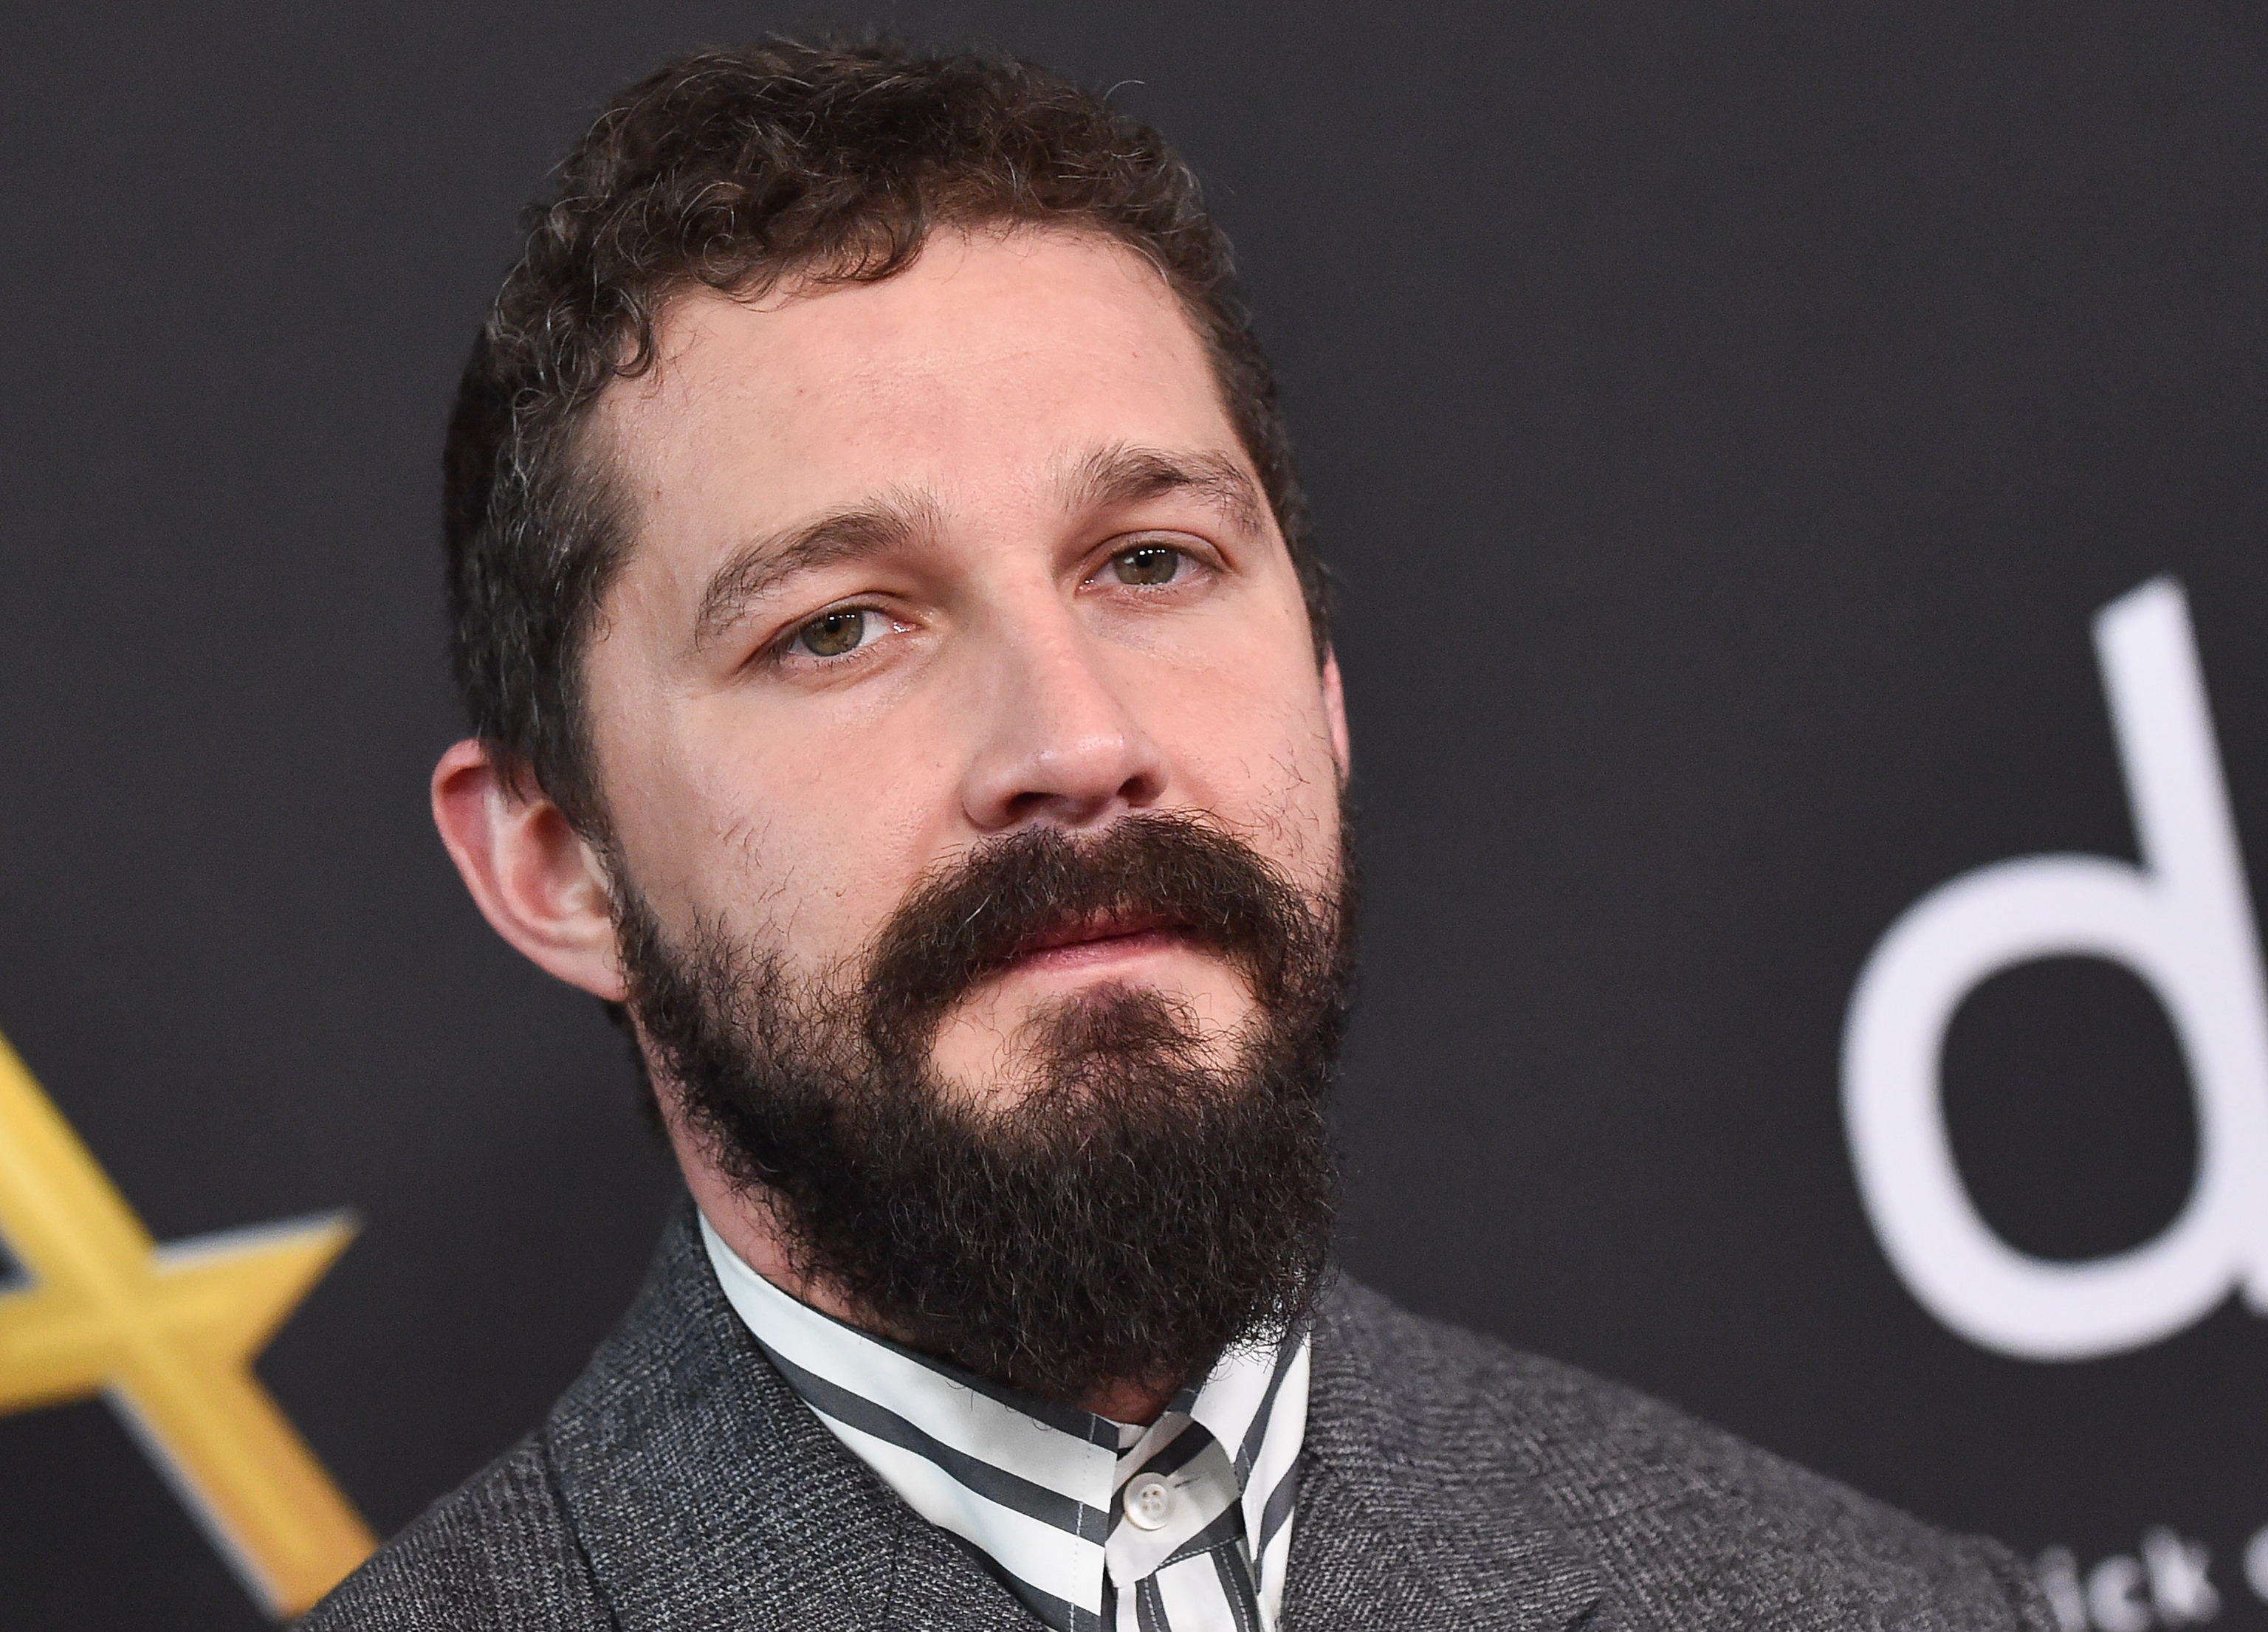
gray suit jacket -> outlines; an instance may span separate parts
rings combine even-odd
[[[1781,1628],[2053,1629],[2020,1565],[1992,1543],[1952,1538],[1623,1389],[1403,1312],[1373,1292],[1344,1283],[1329,1298],[1315,1331],[1311,1400],[1285,1610],[1285,1632],[1396,1628]],[[1039,1624],[949,1537],[916,1516],[822,1428],[764,1359],[723,1299],[687,1208],[672,1225],[637,1303],[537,1431],[410,1525],[302,1622],[303,1632],[430,1632],[512,1628],[543,1632],[846,1632],[852,1628],[1033,1632]]]

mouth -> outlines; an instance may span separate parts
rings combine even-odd
[[[1181,920],[1162,914],[1138,912],[1114,912],[1067,919],[1019,941],[1010,959],[1010,968],[1066,967],[1113,960],[1189,944],[1191,928]]]

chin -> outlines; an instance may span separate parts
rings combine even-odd
[[[1198,989],[1121,977],[1079,981],[1068,989],[1035,994],[1011,1016],[998,1003],[984,1016],[950,1023],[938,1040],[933,1061],[939,1079],[980,1103],[996,1106],[1021,1103],[1039,1095],[1076,1097],[1100,1069],[1114,1079],[1148,1065],[1217,1070],[1232,1063],[1248,1029],[1254,1005],[1248,992],[1233,978],[1197,982]]]

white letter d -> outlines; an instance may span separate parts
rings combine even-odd
[[[2139,867],[2093,856],[2039,856],[1988,866],[1947,883],[1905,912],[1876,946],[1854,989],[1844,1040],[1845,1111],[1862,1198],[1889,1261],[1918,1300],[1953,1330],[1986,1348],[2034,1360],[2078,1360],[2140,1347],[2183,1329],[2240,1286],[2255,1311],[2268,1312],[2268,1012],[2258,945],[2184,599],[2176,583],[2162,577],[2138,588],[2098,614],[2094,631],[2142,857]],[[2180,1040],[2198,1107],[2198,1171],[2183,1212],[2156,1238],[2124,1253],[2075,1265],[2041,1260],[2012,1249],[1977,1214],[1958,1173],[1943,1116],[1939,1067],[1945,1032],[1960,1003],[1979,982],[2007,967],[2053,956],[2092,956],[2125,966],[2154,989]]]

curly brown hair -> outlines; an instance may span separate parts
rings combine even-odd
[[[607,832],[584,725],[581,652],[630,540],[629,517],[583,432],[607,384],[652,366],[657,324],[673,296],[696,285],[747,297],[783,283],[880,282],[908,268],[937,227],[1050,226],[1108,235],[1147,259],[1176,293],[1208,352],[1225,408],[1261,481],[1299,574],[1320,658],[1327,645],[1327,577],[1314,552],[1271,370],[1233,293],[1231,246],[1204,208],[1197,179],[1159,135],[1057,74],[1012,58],[970,53],[931,55],[894,44],[808,44],[776,39],[754,48],[702,51],[672,61],[612,100],[556,171],[550,195],[529,207],[524,247],[473,348],[448,427],[445,454],[445,518],[453,673],[475,730],[511,778],[533,781],[586,834]]]

